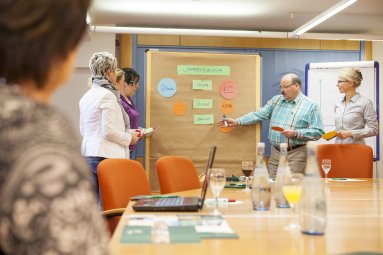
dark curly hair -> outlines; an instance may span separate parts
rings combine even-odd
[[[128,85],[132,85],[134,82],[138,82],[140,78],[140,77],[139,73],[132,68],[122,68],[125,74],[125,81],[126,81]]]
[[[30,80],[36,82],[38,88],[43,87],[47,80],[50,68],[54,68],[54,63],[64,60],[72,50],[76,48],[82,38],[87,27],[86,20],[86,14],[91,0],[0,0],[0,78],[5,79],[8,84],[17,83],[21,81]]]

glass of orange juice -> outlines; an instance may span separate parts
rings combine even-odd
[[[282,187],[283,193],[285,197],[288,201],[292,210],[292,215],[293,219],[291,223],[289,224],[288,229],[290,230],[299,229],[299,225],[295,222],[296,215],[295,208],[300,199],[302,190],[303,174],[299,173],[293,173],[290,175],[286,175],[283,181],[283,185]]]

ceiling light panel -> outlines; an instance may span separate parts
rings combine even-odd
[[[146,0],[142,1],[120,0],[96,0],[92,8],[96,13],[98,9],[104,12],[113,13],[117,15],[145,15],[168,16],[192,16],[196,17],[200,16],[217,17],[227,17],[252,16],[260,14],[264,11],[261,4],[254,9],[254,4],[251,0],[244,2],[243,0],[240,5],[236,1],[228,0],[205,0],[201,1],[183,0]]]

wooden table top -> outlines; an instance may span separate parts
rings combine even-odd
[[[284,229],[292,220],[291,209],[282,209],[276,208],[273,200],[270,211],[253,211],[251,201],[251,193],[246,193],[239,189],[224,189],[220,197],[233,198],[243,203],[239,204],[224,204],[219,207],[222,214],[234,231],[239,235],[239,239],[203,239],[201,243],[195,244],[120,244],[122,229],[128,222],[126,215],[134,213],[131,207],[132,202],[128,206],[110,242],[111,254],[162,254],[166,255],[179,254],[215,254],[220,255],[231,254],[339,254],[355,252],[383,252],[383,179],[356,179],[361,181],[330,181],[324,185],[327,198],[327,226],[325,236],[311,236],[302,234],[298,231],[291,231]],[[200,189],[179,193],[185,196],[200,196]],[[199,214],[210,214],[214,207],[213,205],[205,205],[203,209]],[[162,215],[181,213],[158,213]],[[207,197],[212,197],[210,190]]]

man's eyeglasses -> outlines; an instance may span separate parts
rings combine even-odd
[[[285,86],[280,86],[280,89],[286,89],[291,86],[296,84],[297,83],[293,83]]]

